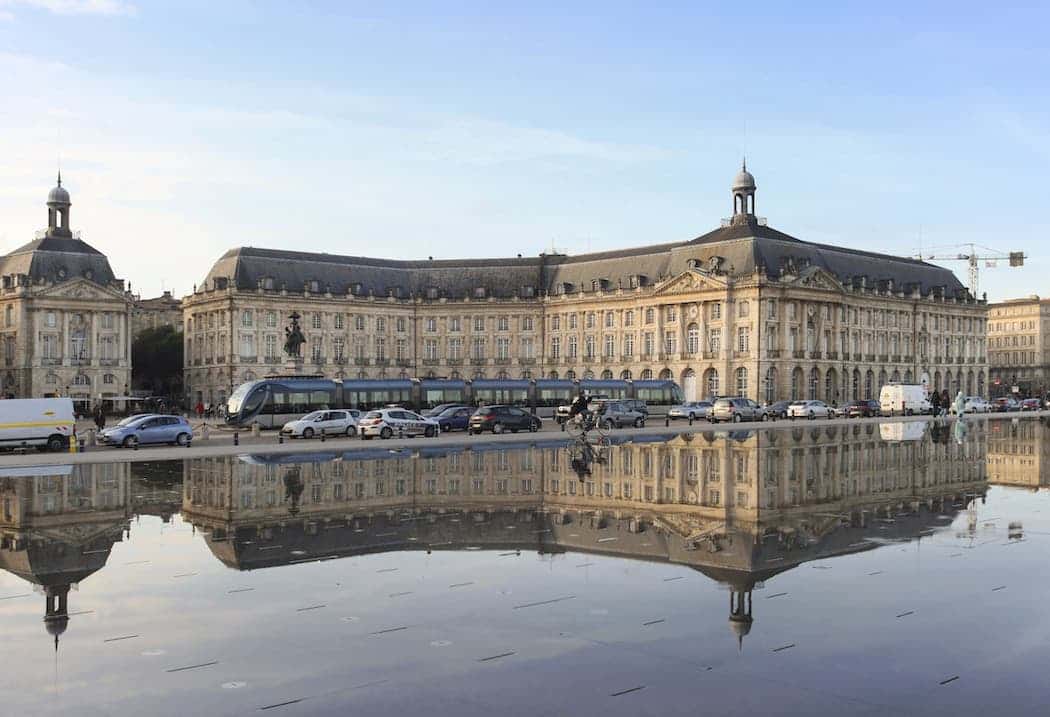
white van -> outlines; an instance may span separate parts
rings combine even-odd
[[[885,415],[898,415],[929,414],[933,408],[926,395],[925,385],[919,384],[888,384],[881,388],[879,401],[881,412]]]
[[[52,451],[67,450],[75,435],[75,422],[73,402],[70,398],[44,398],[42,399],[8,399],[0,400],[0,448],[17,448],[23,446],[33,446]]]

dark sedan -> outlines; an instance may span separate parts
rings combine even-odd
[[[532,432],[538,431],[541,425],[539,418],[516,406],[508,405],[494,405],[480,407],[470,418],[468,429],[468,433],[477,434],[487,431],[498,434],[508,431],[516,433],[520,430],[526,430]]]
[[[778,419],[782,419],[787,417],[787,407],[794,401],[787,400],[779,401],[772,404],[767,407],[767,412],[770,417]]]
[[[474,412],[474,409],[464,406],[454,406],[444,410],[440,413],[431,417],[438,421],[440,428],[442,432],[448,432],[456,430],[469,430],[470,418]]]
[[[876,417],[880,415],[880,405],[878,401],[870,400],[856,400],[849,403],[845,410],[846,416],[851,418],[856,417]]]

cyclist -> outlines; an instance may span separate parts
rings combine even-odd
[[[591,396],[583,391],[581,391],[571,405],[568,418],[572,421],[576,416],[586,414],[589,409],[589,405],[591,400]]]

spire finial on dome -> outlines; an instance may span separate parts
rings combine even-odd
[[[61,171],[59,168],[57,178],[57,186],[61,186],[62,181],[61,176]]]
[[[747,171],[746,160],[746,154],[742,159],[742,171]]]

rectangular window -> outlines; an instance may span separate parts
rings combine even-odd
[[[268,362],[276,361],[278,357],[277,350],[277,337],[274,335],[267,335],[265,338],[265,355]]]
[[[521,330],[526,331],[534,331],[534,317],[530,316],[526,316],[522,317],[521,324]]]
[[[710,306],[710,319],[717,320],[721,319],[721,302],[713,302]]]
[[[448,341],[448,358],[452,360],[460,360],[462,357],[462,350],[463,342],[462,338],[450,338]]]
[[[629,333],[624,335],[623,342],[623,351],[624,357],[632,357],[634,352],[634,333]]]
[[[241,347],[240,356],[247,358],[254,358],[256,355],[255,343],[253,334],[246,333],[241,335]]]
[[[497,330],[503,332],[509,331],[509,318],[505,316],[501,316],[498,320]]]
[[[559,331],[561,322],[560,319],[561,317],[558,315],[554,315],[551,320],[551,329],[554,331]]]
[[[248,310],[244,310],[242,313],[242,327],[251,327],[253,323],[252,311]]]
[[[505,360],[510,358],[510,339],[506,337],[498,337],[496,343],[497,359]]]
[[[397,317],[396,322],[396,331],[403,334],[406,330],[406,319],[403,317]]]
[[[451,317],[449,320],[449,331],[454,332],[461,332],[461,319],[458,317]]]
[[[551,358],[556,360],[560,358],[561,341],[560,337],[554,336],[551,340]]]
[[[312,328],[317,329],[322,329],[322,316],[320,312],[315,312],[312,316]]]
[[[438,359],[438,341],[435,339],[424,339],[424,358],[432,361]]]
[[[627,327],[633,326],[634,322],[634,310],[627,310],[624,314],[624,326]]]
[[[430,317],[426,319],[425,326],[425,330],[429,333],[433,333],[437,331],[437,322],[436,318]]]
[[[473,328],[474,332],[484,332],[485,328],[485,323],[483,317],[475,317],[473,321]]]
[[[267,320],[266,318],[267,327],[272,328],[277,327],[277,314],[273,311],[269,311],[267,314]],[[342,328],[341,321],[337,324],[337,328]],[[342,319],[341,315],[339,318]]]

